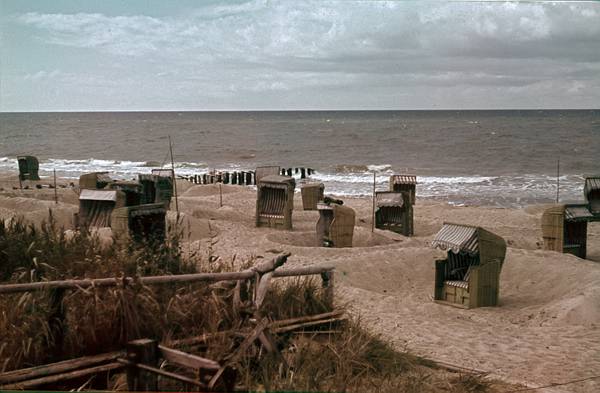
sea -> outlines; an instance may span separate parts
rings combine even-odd
[[[263,165],[277,165],[287,168],[305,167],[315,169],[309,181],[324,182],[327,193],[339,196],[372,196],[374,177],[377,190],[387,190],[391,174],[414,174],[418,176],[417,198],[442,200],[452,204],[512,207],[557,201],[574,202],[583,200],[583,180],[586,175],[600,174],[600,110],[523,110],[467,111],[436,110],[432,111],[270,111],[206,112],[104,112],[0,113],[0,171],[17,171],[16,155],[36,155],[40,161],[40,174],[48,180],[55,169],[58,176],[76,179],[85,172],[108,171],[116,178],[131,179],[139,173],[150,173],[152,168],[170,168],[169,136],[172,142],[176,174],[186,176],[216,171],[247,171]]]

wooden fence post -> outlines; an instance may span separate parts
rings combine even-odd
[[[153,367],[158,367],[158,346],[156,340],[144,339],[139,339],[127,343],[127,360]],[[127,382],[129,391],[158,391],[158,382],[156,374],[143,370],[141,370],[134,366],[127,367]]]
[[[325,301],[333,307],[334,293],[334,270],[329,270],[321,273],[322,282],[322,286],[325,292],[324,293]]]
[[[50,314],[48,320],[49,329],[51,332],[51,338],[49,343],[50,352],[57,355],[62,353],[63,349],[64,332],[63,329],[65,315],[65,311],[63,301],[66,290],[62,288],[50,290]]]

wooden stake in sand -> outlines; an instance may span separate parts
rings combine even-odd
[[[219,206],[221,207],[223,206],[222,195],[222,185],[223,184],[219,183],[219,203],[220,201]]]
[[[557,190],[556,199],[556,203],[559,203],[559,199],[560,183],[559,179],[560,173],[560,158],[558,158],[557,163]]]
[[[376,179],[376,173],[374,170],[373,176],[374,174],[373,181],[373,185],[372,204],[372,232],[374,232],[375,224],[375,207]]]
[[[172,145],[171,138],[169,135],[169,144],[171,160],[172,167],[173,181],[175,200],[175,201],[177,216],[179,216],[178,200],[177,187],[175,172],[174,167],[174,163]]]
[[[53,168],[54,185],[54,192],[55,204],[58,204],[57,196],[57,192],[56,175],[56,170],[54,169]]]

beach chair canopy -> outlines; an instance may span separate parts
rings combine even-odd
[[[171,169],[152,169],[151,173],[154,175],[173,178],[173,170]]]
[[[280,173],[280,166],[261,166],[256,168],[255,173],[255,181],[257,185],[261,179],[267,176],[279,175]]]
[[[416,185],[417,183],[417,176],[415,175],[410,175],[401,174],[397,175],[392,175],[390,178],[390,183],[393,185],[399,184],[406,185]]]
[[[113,181],[108,172],[93,172],[91,173],[82,174],[79,179],[79,185],[80,189],[102,189],[106,186]]]
[[[82,189],[79,196],[79,200],[85,200],[104,201],[108,201],[117,202],[117,190],[102,190]]]
[[[584,192],[585,200],[590,204],[590,209],[594,214],[595,216],[600,217],[600,176],[592,176],[585,179]]]
[[[274,188],[279,188],[288,189],[292,184],[295,188],[295,180],[290,177],[278,175],[269,175],[261,178],[259,186],[266,186]]]
[[[485,262],[488,259],[499,259],[503,262],[506,251],[506,243],[503,238],[488,231],[480,227],[450,223],[444,223],[442,227],[432,242],[430,246],[443,250],[451,251],[456,254],[463,253],[472,256],[480,255],[481,262]]]
[[[564,206],[564,217],[566,221],[573,222],[588,221],[594,217],[589,208],[587,204],[569,204]]]
[[[463,252],[472,255],[479,253],[478,231],[477,227],[455,224],[449,224],[445,223],[432,242],[430,246],[443,250],[450,250],[455,253]]]
[[[404,206],[404,199],[402,193],[387,191],[377,191],[376,194],[376,207],[396,207],[400,208]]]
[[[417,179],[416,175],[411,175],[399,174],[390,176],[389,186],[389,190],[395,192],[409,192],[409,199],[407,202],[414,206],[416,199],[416,189]]]

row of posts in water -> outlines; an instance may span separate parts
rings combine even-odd
[[[177,176],[187,180],[195,184],[213,184],[217,183],[237,185],[256,185],[255,171],[238,171],[233,172],[222,172],[208,173],[186,176]],[[302,167],[300,168],[282,168],[279,173],[284,176],[293,176],[293,174],[300,174],[300,178],[304,179],[314,173],[315,173],[315,169]]]

